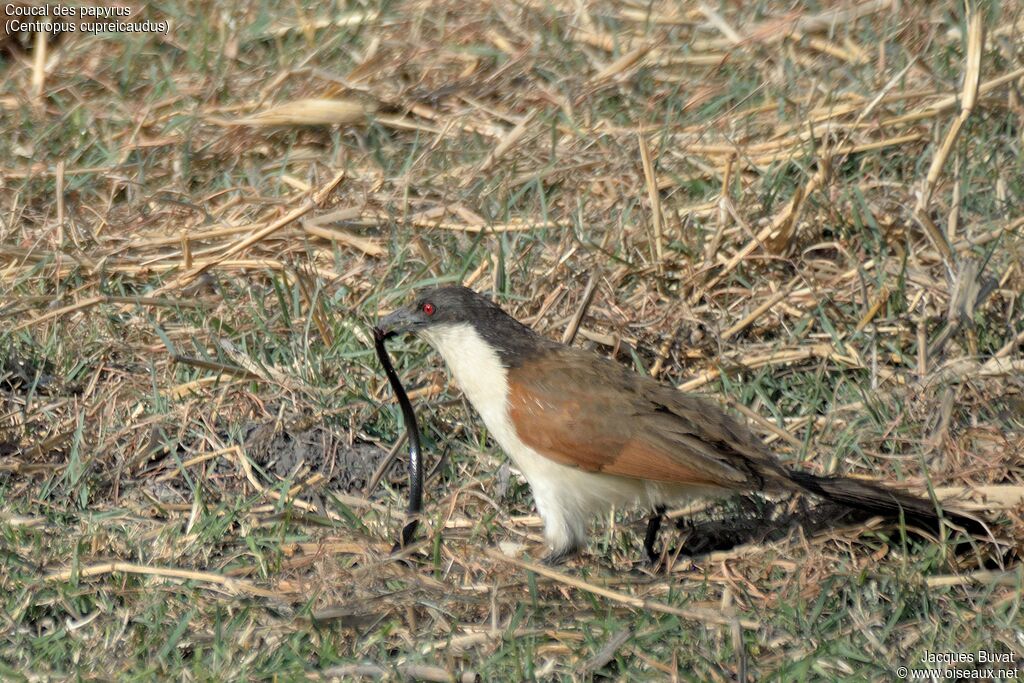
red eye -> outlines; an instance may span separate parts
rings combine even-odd
[[[432,303],[427,302],[422,305],[422,309],[423,313],[429,316],[433,315],[436,309]]]

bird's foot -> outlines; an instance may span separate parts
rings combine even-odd
[[[661,574],[665,573],[667,566],[666,559],[660,555],[649,556],[644,560],[642,562],[646,570],[654,574]]]
[[[550,549],[541,559],[542,564],[551,567],[559,566],[579,553],[580,547],[572,545],[566,547]]]
[[[665,510],[665,506],[657,506],[648,520],[644,541],[644,549],[647,556],[648,566],[655,567],[662,563],[662,558],[660,553],[656,549],[657,538],[662,524]]]

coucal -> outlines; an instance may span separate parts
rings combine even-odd
[[[387,334],[411,332],[426,340],[443,356],[456,381],[495,438],[528,481],[544,525],[544,535],[550,549],[544,560],[554,564],[576,553],[584,545],[588,524],[595,514],[615,506],[640,506],[653,511],[644,547],[652,561],[656,560],[655,540],[664,506],[696,497],[744,493],[809,492],[843,505],[935,527],[941,518],[932,501],[856,479],[815,475],[786,468],[747,427],[705,397],[684,393],[605,358],[545,338],[511,317],[487,298],[459,285],[422,291],[411,306],[397,310],[381,320],[379,326]],[[977,530],[978,521],[947,510],[944,518]]]

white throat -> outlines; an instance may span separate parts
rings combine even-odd
[[[506,405],[508,390],[507,371],[493,347],[486,342],[469,323],[459,323],[430,327],[421,332],[421,336],[441,354],[463,392],[480,413],[492,433],[501,428],[497,425],[508,422]],[[500,435],[494,434],[501,442]]]

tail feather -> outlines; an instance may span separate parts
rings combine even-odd
[[[940,520],[939,512],[931,500],[896,491],[881,485],[844,477],[824,477],[797,471],[788,471],[789,479],[801,488],[836,503],[891,518],[898,518],[902,515],[907,522],[938,529]],[[990,532],[982,521],[955,511],[943,509],[941,515],[945,520],[963,528],[972,534],[987,536]]]

